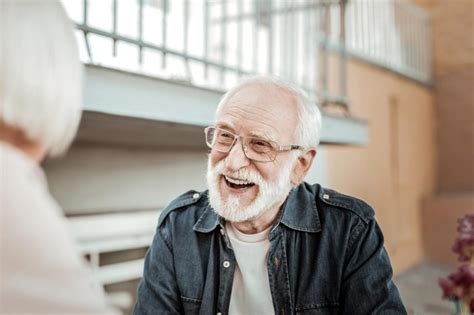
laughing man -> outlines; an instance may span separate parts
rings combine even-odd
[[[139,286],[134,314],[292,314],[299,313],[316,314],[407,314],[392,279],[392,270],[388,256],[383,246],[383,236],[375,220],[372,208],[362,201],[304,181],[316,154],[321,125],[321,114],[300,89],[278,79],[258,77],[243,82],[226,93],[217,107],[214,126],[205,129],[205,140],[210,149],[207,176],[208,191],[202,192],[191,191],[178,197],[161,213],[155,237],[146,257],[143,278]]]

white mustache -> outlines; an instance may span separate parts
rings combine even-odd
[[[258,172],[245,168],[239,169],[238,171],[232,172],[225,170],[225,163],[222,161],[217,164],[215,170],[221,175],[229,177],[233,179],[240,180],[253,183],[258,185],[262,185],[264,183],[264,179],[262,177]]]

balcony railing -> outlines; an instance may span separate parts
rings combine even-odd
[[[346,13],[346,35],[347,40],[346,47],[350,54],[382,66],[423,83],[431,84],[431,18],[425,11],[406,0],[352,0],[347,4]]]
[[[381,65],[425,83],[430,83],[430,21],[423,11],[401,0],[295,0],[291,1],[269,0],[63,0],[66,8],[77,26],[83,62],[113,67],[173,80],[184,81],[197,86],[225,89],[231,86],[243,75],[258,74],[270,74],[284,77],[303,87],[311,97],[324,103],[333,102],[344,105],[348,104],[346,97],[346,57],[350,54]],[[338,70],[336,74],[329,71],[330,54],[337,56]],[[338,82],[330,92],[329,81]]]

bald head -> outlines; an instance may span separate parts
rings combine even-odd
[[[293,130],[285,130],[291,133],[293,142],[298,143],[306,147],[312,147],[316,148],[319,143],[319,138],[321,126],[321,115],[318,107],[308,99],[305,92],[298,87],[293,85],[278,78],[261,76],[256,76],[243,81],[228,91],[222,98],[216,110],[216,119],[224,106],[234,106],[241,104],[248,107],[254,104],[266,104],[260,114],[256,119],[265,120],[265,115],[276,115],[280,117],[282,121],[291,122],[287,125]]]

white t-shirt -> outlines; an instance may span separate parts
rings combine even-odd
[[[230,240],[237,261],[237,265],[235,271],[231,296],[229,310],[229,315],[240,314],[250,315],[253,314],[274,314],[274,310],[270,288],[268,275],[267,260],[270,243],[268,237],[270,227],[264,231],[256,234],[245,234],[239,231],[228,222],[226,224],[226,231]]]
[[[21,151],[10,145],[0,141],[0,286],[0,314],[20,313],[25,314],[117,314],[114,310],[109,309],[106,304],[102,288],[96,284],[78,251],[66,225],[66,220],[60,208],[49,193],[45,176],[38,164]]]

